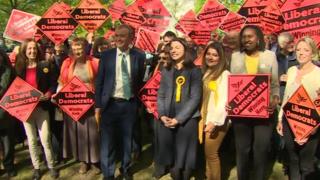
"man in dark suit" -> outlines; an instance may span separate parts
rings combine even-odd
[[[96,107],[95,112],[96,118],[101,130],[101,168],[105,179],[114,179],[115,165],[115,143],[119,144],[122,149],[121,166],[120,171],[125,179],[130,179],[129,168],[131,159],[132,145],[132,138],[133,126],[137,116],[138,102],[137,96],[142,84],[144,72],[144,65],[145,55],[134,48],[129,48],[134,38],[134,31],[130,26],[123,24],[118,26],[115,32],[116,48],[108,50],[102,53],[99,65],[99,69],[96,79]]]

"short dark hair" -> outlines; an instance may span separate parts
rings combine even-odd
[[[8,56],[4,50],[5,49],[0,48],[0,69],[10,68],[12,67],[11,64],[10,60]]]
[[[163,35],[163,39],[165,37],[169,37],[176,38],[176,34],[175,33],[171,31],[168,31]]]
[[[124,28],[127,29],[129,32],[129,37],[133,39],[135,34],[135,32],[134,28],[131,28],[133,27],[127,24],[121,24],[115,28],[117,29],[115,30]]]
[[[88,45],[88,41],[83,37],[78,37],[74,38],[71,42],[71,46],[76,45],[80,45],[84,47],[85,49]]]
[[[241,29],[239,37],[240,43],[240,50],[242,53],[245,49],[243,45],[241,40],[244,32],[246,29],[250,29],[254,30],[258,38],[257,49],[260,51],[265,51],[265,46],[264,35],[260,27],[259,27],[255,25],[247,25]]]

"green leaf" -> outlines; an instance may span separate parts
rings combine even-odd
[[[199,13],[204,4],[205,4],[206,0],[195,0],[195,5],[194,10],[196,14]]]

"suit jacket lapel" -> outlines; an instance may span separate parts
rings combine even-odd
[[[185,78],[185,82],[182,86],[182,89],[184,89],[181,94],[181,98],[186,97],[187,97],[187,96],[189,89],[186,89],[186,87],[191,87],[190,82],[191,84],[191,71],[189,69],[185,69],[182,73],[181,75]]]
[[[174,78],[174,68],[170,68],[172,69],[168,70],[168,74],[167,75],[169,76],[165,77],[162,78],[168,78],[168,87],[167,91],[169,91],[168,94],[168,98],[165,99],[167,99],[166,106],[169,107],[170,107],[172,100],[174,100],[172,96],[173,96],[173,92],[175,91],[174,86],[175,81]],[[167,112],[168,114],[170,113],[168,112]]]
[[[239,68],[243,70],[243,73],[247,74],[247,69],[245,63],[246,59],[245,61],[245,53],[243,52],[244,53],[240,53],[239,58],[240,67]]]
[[[114,81],[111,83],[114,83],[116,74],[116,69],[117,53],[117,49],[113,49],[115,50],[111,53],[110,58],[111,59],[101,59],[107,61],[106,64],[109,64],[110,62],[110,68],[106,68],[107,71],[110,70],[111,79]]]
[[[133,81],[136,73],[137,68],[136,65],[136,56],[133,50],[131,48],[129,52],[130,56],[130,71],[131,69],[130,74],[130,76]]]
[[[259,51],[259,58],[258,62],[257,73],[261,72],[261,69],[259,69],[263,66],[261,65],[264,64],[264,54],[263,56],[264,52]]]

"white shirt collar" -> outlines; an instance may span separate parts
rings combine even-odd
[[[129,54],[130,49],[127,49],[127,50],[123,52],[118,48],[117,47],[117,52],[118,56],[123,55],[128,56],[126,55],[130,55]]]

